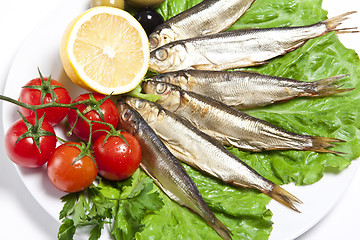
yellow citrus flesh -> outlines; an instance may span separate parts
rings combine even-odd
[[[68,27],[63,36],[60,51],[61,60],[65,71],[71,80],[76,84],[88,90],[106,94],[119,94],[128,92],[135,88],[142,80],[147,71],[150,57],[148,39],[146,34],[141,25],[128,13],[120,9],[109,7],[95,7],[78,16]]]

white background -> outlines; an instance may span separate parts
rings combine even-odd
[[[0,127],[0,210],[1,215],[0,220],[1,239],[8,240],[28,239],[45,240],[57,239],[57,235],[59,223],[48,214],[35,200],[25,186],[18,175],[13,164],[4,156],[5,152],[3,145],[3,133]],[[17,50],[26,37],[37,24],[52,11],[56,11],[56,7],[62,0],[0,0],[0,92],[2,93],[8,72]],[[344,195],[324,219],[306,233],[297,239],[299,240],[314,240],[325,239],[329,240],[348,239],[356,239],[358,236],[360,208],[360,169],[357,169],[357,173],[349,186],[343,186],[347,188]],[[355,10],[360,11],[360,2],[357,0],[345,0],[341,1],[329,0],[324,0],[324,8],[329,10],[329,17],[345,12]],[[359,46],[360,34],[350,34],[340,36],[340,38],[347,47],[359,50]],[[352,26],[360,26],[360,13],[348,20]],[[89,0],[73,0],[76,1],[91,1]],[[0,126],[2,125],[2,118],[0,118]],[[51,36],[48,37],[51,42]]]

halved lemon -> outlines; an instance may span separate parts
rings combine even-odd
[[[96,7],[90,9],[79,16],[71,22],[64,33],[60,48],[60,56],[65,71],[71,80],[76,84],[85,89],[105,94],[119,94],[128,92],[134,89],[142,80],[148,69],[150,55],[147,35],[142,27],[134,17],[125,11],[120,9],[109,7]]]

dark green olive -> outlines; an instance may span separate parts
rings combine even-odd
[[[104,6],[114,7],[117,8],[124,9],[124,0],[91,0],[91,7]]]
[[[154,7],[158,5],[159,5],[165,1],[163,0],[127,0],[127,2],[131,5],[135,6],[136,7]]]
[[[154,10],[150,8],[146,8],[141,10],[134,15],[135,19],[137,19],[144,29],[146,31],[147,35],[150,35],[156,27],[164,22],[164,20],[162,16],[157,12]]]

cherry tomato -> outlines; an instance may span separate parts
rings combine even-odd
[[[91,103],[87,104],[80,104],[76,106],[84,115],[88,119],[93,121],[97,121],[106,122],[112,125],[116,128],[118,123],[119,118],[117,109],[114,103],[110,99],[106,99],[101,105],[99,105],[100,101],[106,97],[105,95],[97,93],[88,93],[78,96],[73,102],[83,101],[85,100],[92,99]],[[84,141],[88,141],[90,133],[90,129],[88,124],[84,120],[79,117],[77,121],[77,115],[75,109],[70,109],[68,115],[68,119],[70,127],[73,127],[76,121],[76,124],[73,130],[74,134]],[[99,136],[106,133],[103,131],[96,131],[103,129],[110,130],[106,125],[98,123],[92,123],[92,142]],[[104,121],[103,121],[100,115],[102,113]]]
[[[103,135],[97,138],[93,145],[93,150],[94,154],[98,167],[99,174],[105,178],[109,180],[121,180],[125,179],[129,177],[135,172],[138,167],[140,163],[142,154],[140,144],[136,138],[130,134],[126,132],[120,132],[126,140],[128,144],[126,144],[122,138],[118,136],[110,136],[106,141],[105,139],[106,135]]]
[[[81,159],[74,162],[81,152],[80,148],[84,148],[80,143],[72,142],[67,143],[63,144],[56,148],[51,155],[47,164],[47,174],[54,186],[60,190],[68,193],[81,191],[90,186],[95,179],[97,175],[97,169],[95,164],[93,160],[87,155],[83,156]]]
[[[8,157],[15,163],[21,166],[29,168],[34,168],[39,167],[46,163],[50,155],[55,148],[57,140],[55,134],[53,127],[44,120],[40,126],[40,123],[37,130],[35,122],[36,122],[35,117],[28,117],[27,120],[32,126],[30,132],[39,135],[32,137],[25,137],[18,141],[19,137],[28,132],[29,129],[23,119],[16,121],[7,131],[5,138],[5,148],[7,152]],[[49,132],[54,135],[45,135],[41,133],[43,131]],[[36,143],[36,138],[38,138],[38,142],[40,147],[41,153]]]
[[[26,103],[32,105],[37,105],[49,103],[53,100],[49,89],[52,88],[56,96],[55,101],[59,103],[68,104],[71,102],[71,99],[68,92],[61,83],[55,80],[51,79],[48,82],[48,78],[44,78],[40,77],[32,80],[27,83],[22,89],[18,100],[21,102]],[[45,113],[45,120],[53,126],[59,123],[67,114],[69,109],[61,107],[51,107],[37,110],[38,115],[39,119]],[[35,116],[35,112],[31,110],[24,108],[20,108],[20,112],[26,117],[31,116]]]

